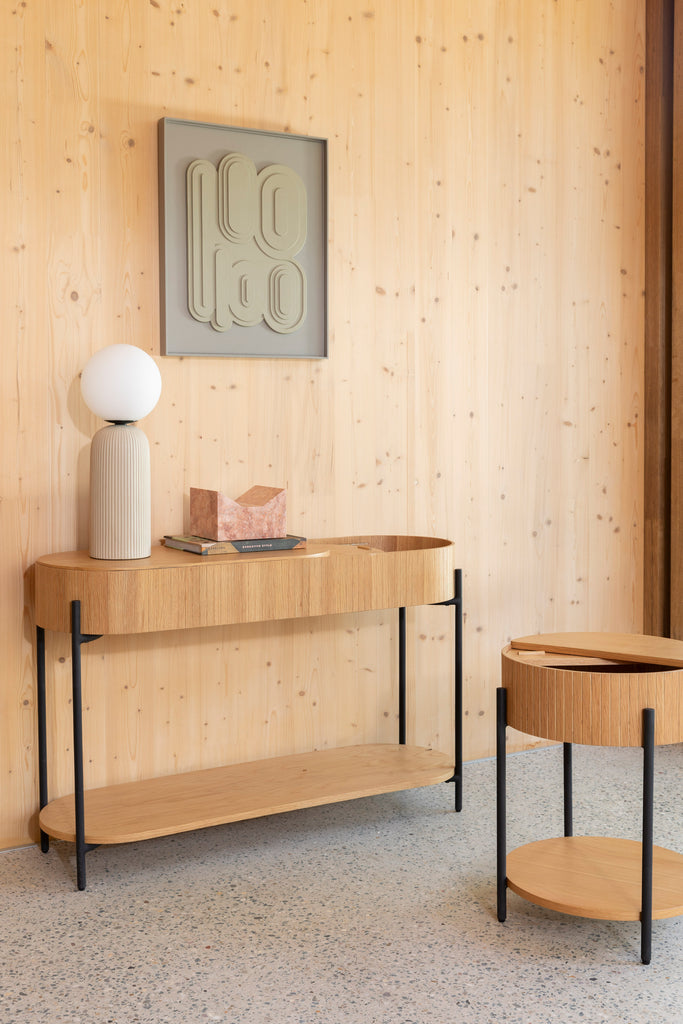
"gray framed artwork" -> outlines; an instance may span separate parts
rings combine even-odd
[[[159,120],[159,175],[161,354],[167,356],[206,356],[318,358],[327,357],[327,142],[323,139],[165,118]]]

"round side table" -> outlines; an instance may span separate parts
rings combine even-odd
[[[641,960],[647,965],[651,959],[652,920],[683,915],[683,855],[653,845],[654,747],[683,741],[683,641],[629,634],[568,633],[532,636],[514,640],[502,651],[502,684],[497,693],[497,852],[498,920],[506,919],[506,891],[507,887],[533,903],[569,914],[603,920],[641,920]],[[605,837],[572,835],[572,744],[643,747],[643,842]],[[564,743],[564,837],[530,843],[506,854],[506,725],[541,738]]]

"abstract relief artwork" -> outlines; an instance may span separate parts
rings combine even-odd
[[[326,140],[166,119],[161,119],[159,129],[162,355],[215,355],[317,358],[327,355],[326,234]]]
[[[307,222],[307,200],[304,182],[292,169],[282,165],[270,165],[257,172],[254,162],[242,153],[232,153],[222,158],[217,169],[209,160],[195,160],[188,167],[186,179],[187,207],[188,309],[197,321],[210,323],[215,330],[226,331],[235,323],[245,327],[255,326],[263,319],[271,329],[279,333],[289,333],[301,327],[306,315],[306,278],[304,270],[294,258],[306,242]]]

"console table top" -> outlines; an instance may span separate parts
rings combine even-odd
[[[444,539],[414,536],[376,535],[313,540],[305,549],[202,556],[156,545],[148,558],[128,560],[96,560],[83,551],[57,553],[40,557],[35,564],[35,624],[49,630],[69,632],[71,601],[81,601],[81,630],[90,634],[129,634],[274,620],[441,603],[454,597],[454,551],[452,542]]]

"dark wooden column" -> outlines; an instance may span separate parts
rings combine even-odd
[[[674,26],[675,0],[647,0],[646,15],[646,167],[645,254],[645,383],[644,406],[645,484],[644,579],[644,632],[657,635],[669,635],[671,626],[672,472],[672,260],[673,186]],[[679,33],[683,5],[679,2],[677,29]]]
[[[676,0],[674,7],[675,12],[673,62],[672,231],[672,294],[671,339],[672,357],[671,390],[672,427],[671,442],[671,528],[670,635],[679,638],[683,637],[683,163],[683,2]]]

